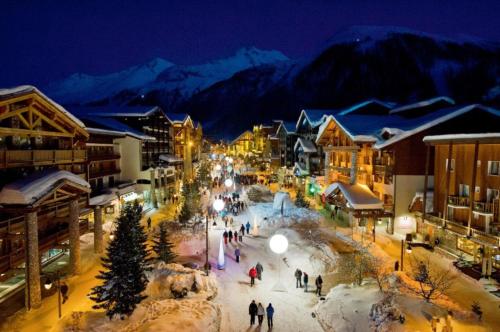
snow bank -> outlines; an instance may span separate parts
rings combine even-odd
[[[166,264],[160,261],[148,275],[149,281],[146,291],[146,295],[152,299],[159,299],[174,298],[184,291],[188,292],[188,298],[198,298],[210,300],[216,296],[217,292],[217,284],[214,273],[207,277],[203,271],[186,268],[179,264]]]
[[[74,312],[70,315],[63,318],[52,330],[52,332],[148,332],[146,331],[156,332],[200,331],[207,332],[214,332],[219,331],[221,311],[220,306],[210,301],[189,299],[185,300],[178,300],[169,299],[160,301],[148,301],[141,303],[130,317],[124,320],[110,320],[105,316],[104,312]]]
[[[257,202],[255,203],[264,202],[272,202],[273,200],[273,195],[271,191],[265,186],[257,184],[249,187],[245,192],[248,199],[252,202]]]
[[[287,192],[280,191],[275,194],[274,199],[273,205],[273,209],[277,210],[281,210],[282,207],[287,210],[292,208],[296,206],[291,202],[290,196],[291,195]]]
[[[292,224],[306,222],[312,222],[319,223],[321,216],[318,212],[305,208],[300,208],[294,207],[284,210],[284,214],[282,218],[281,211],[274,208],[273,203],[261,203],[255,205],[249,206],[249,210],[254,219],[257,219],[259,228],[287,226]]]

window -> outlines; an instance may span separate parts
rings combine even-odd
[[[469,185],[464,184],[460,184],[459,187],[459,196],[462,197],[468,197],[469,195]]]
[[[496,176],[500,175],[500,161],[488,161],[488,175],[494,175]]]
[[[453,172],[455,169],[455,159],[451,159],[450,171]],[[446,159],[445,168],[446,172],[448,169],[448,159]]]
[[[499,198],[500,197],[500,193],[498,189],[495,189],[487,188],[487,196],[486,198],[488,203],[492,203],[492,201]]]

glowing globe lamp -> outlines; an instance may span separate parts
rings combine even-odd
[[[288,247],[288,241],[286,237],[284,235],[280,234],[276,234],[271,237],[269,245],[270,245],[270,249],[275,253],[277,254],[281,254],[285,253]]]
[[[216,172],[217,171],[221,171],[222,170],[222,166],[219,164],[218,163],[215,167]]]
[[[233,185],[233,180],[229,178],[227,178],[224,182],[225,186],[229,188],[230,187]]]
[[[213,208],[218,212],[222,211],[224,209],[224,205],[225,205],[223,200],[219,199],[216,199],[213,204]]]

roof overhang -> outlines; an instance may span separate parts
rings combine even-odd
[[[488,144],[500,144],[500,132],[498,133],[490,133],[468,134],[457,134],[443,135],[425,136],[423,140],[426,144],[433,145],[447,144],[451,143],[458,144],[473,144],[477,143]]]
[[[365,185],[360,184],[356,184],[352,185],[339,182],[334,182],[327,187],[324,192],[325,197],[331,197],[335,196],[339,192],[341,192],[349,204],[349,207],[355,210],[383,210],[383,202],[375,196],[371,190]]]

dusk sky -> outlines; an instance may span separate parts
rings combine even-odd
[[[112,72],[159,57],[181,64],[190,64],[230,55],[243,46],[255,46],[259,48],[280,50],[292,59],[310,54],[337,31],[351,25],[395,25],[440,34],[468,34],[495,41],[500,41],[500,1],[422,0],[418,1],[366,0],[325,1],[317,0],[274,1],[270,0],[238,1],[189,1],[93,1],[50,0],[44,1],[3,0],[0,11],[1,68],[0,77],[0,87],[8,87],[21,84],[35,84],[43,86],[49,82],[63,78],[75,72],[102,74]]]

